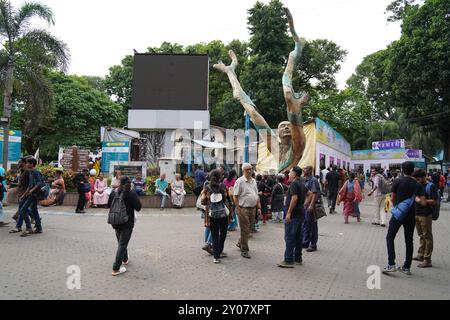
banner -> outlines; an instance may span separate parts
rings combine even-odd
[[[399,139],[397,140],[390,140],[373,142],[372,145],[372,150],[380,150],[399,149],[404,149],[405,147],[405,140],[403,139]]]
[[[22,131],[18,130],[10,130],[9,134],[8,155],[8,161],[12,162],[16,162],[20,160],[21,156]],[[3,129],[0,129],[0,162],[3,162]]]
[[[349,156],[351,155],[351,145],[340,133],[333,129],[330,125],[318,118],[316,118],[316,140],[321,143]]]
[[[388,150],[361,150],[352,152],[352,159],[357,161],[358,160],[373,160],[394,159],[403,159],[412,161],[417,160],[421,161],[423,157],[422,156],[422,150],[404,149],[392,149]]]
[[[130,147],[130,141],[124,141],[120,142],[102,142],[102,170],[105,174],[110,172],[110,162],[114,161],[115,162],[125,162],[129,161]]]

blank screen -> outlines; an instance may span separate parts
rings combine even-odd
[[[134,58],[134,67],[133,90],[132,109],[169,110],[208,110],[208,86],[209,60],[207,55],[169,55],[147,54],[137,54]]]

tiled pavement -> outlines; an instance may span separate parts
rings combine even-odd
[[[445,204],[441,213],[441,218],[434,226],[435,239],[434,268],[423,270],[413,267],[413,276],[409,277],[402,274],[381,277],[381,290],[369,290],[366,286],[368,265],[377,265],[383,267],[386,262],[385,238],[387,229],[370,225],[373,207],[369,202],[362,206],[363,222],[344,225],[342,215],[329,216],[320,221],[319,251],[312,253],[304,253],[304,265],[291,270],[278,269],[275,265],[282,260],[284,247],[282,225],[267,224],[251,239],[250,246],[253,259],[243,260],[235,246],[238,237],[238,233],[231,233],[226,243],[226,250],[230,256],[219,265],[213,265],[211,257],[201,250],[203,235],[202,221],[199,212],[189,209],[163,212],[150,210],[140,215],[129,248],[131,262],[127,274],[114,279],[110,274],[116,247],[116,240],[112,229],[106,222],[106,212],[101,210],[93,210],[85,216],[75,216],[70,208],[60,208],[42,209],[44,234],[25,238],[8,234],[9,228],[0,228],[0,299],[231,299],[262,299],[266,300],[297,299],[450,299],[450,206]],[[67,266],[78,265],[81,269],[81,290],[67,290]],[[404,242],[401,230],[396,245],[400,264],[404,256]],[[7,218],[11,216],[15,208],[9,207],[5,209]],[[414,243],[417,249],[418,238]]]

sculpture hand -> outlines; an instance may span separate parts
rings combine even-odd
[[[231,49],[228,53],[232,61],[233,62],[229,65],[231,66],[227,66],[222,62],[224,61],[219,61],[218,64],[213,65],[213,69],[214,68],[225,73],[226,73],[230,70],[234,72],[235,72],[235,70],[238,65],[238,60],[236,55]]]
[[[283,9],[285,12],[286,16],[288,20],[289,25],[291,33],[295,42],[299,42],[300,40],[300,39],[297,34],[295,30],[294,21],[292,14],[291,14],[289,9],[286,7],[283,8]]]

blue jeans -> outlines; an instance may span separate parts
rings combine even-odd
[[[168,197],[167,193],[164,192],[164,194],[161,190],[157,189],[155,192],[156,195],[160,196],[161,200],[161,206],[159,207],[164,208],[165,208],[165,204]]]
[[[146,195],[144,191],[142,190],[135,190],[136,194],[139,196],[145,196]]]
[[[212,236],[210,227],[205,227],[205,243],[207,244],[211,244],[212,246]]]
[[[355,202],[355,211],[357,218],[360,218],[360,213],[359,202]]]
[[[306,212],[305,215],[305,219],[303,223],[303,248],[310,248],[317,249],[318,235],[318,223],[315,219],[314,215],[310,212]]]
[[[233,229],[237,228],[238,224],[238,220],[236,212],[236,207],[234,204],[232,207],[233,219],[233,221],[228,225],[228,229]]]
[[[302,225],[303,219],[297,218],[299,219],[292,219],[289,224],[285,223],[285,244],[286,242],[285,259],[284,257],[285,262],[302,262],[302,250],[303,238],[302,233],[303,233],[302,229]]]
[[[19,214],[25,223],[27,229],[32,229],[30,218],[30,215],[35,221],[37,230],[42,228],[40,218],[37,207],[37,200],[34,196],[29,196],[22,201],[20,206],[19,209]],[[18,224],[19,226],[19,222],[18,220]]]

